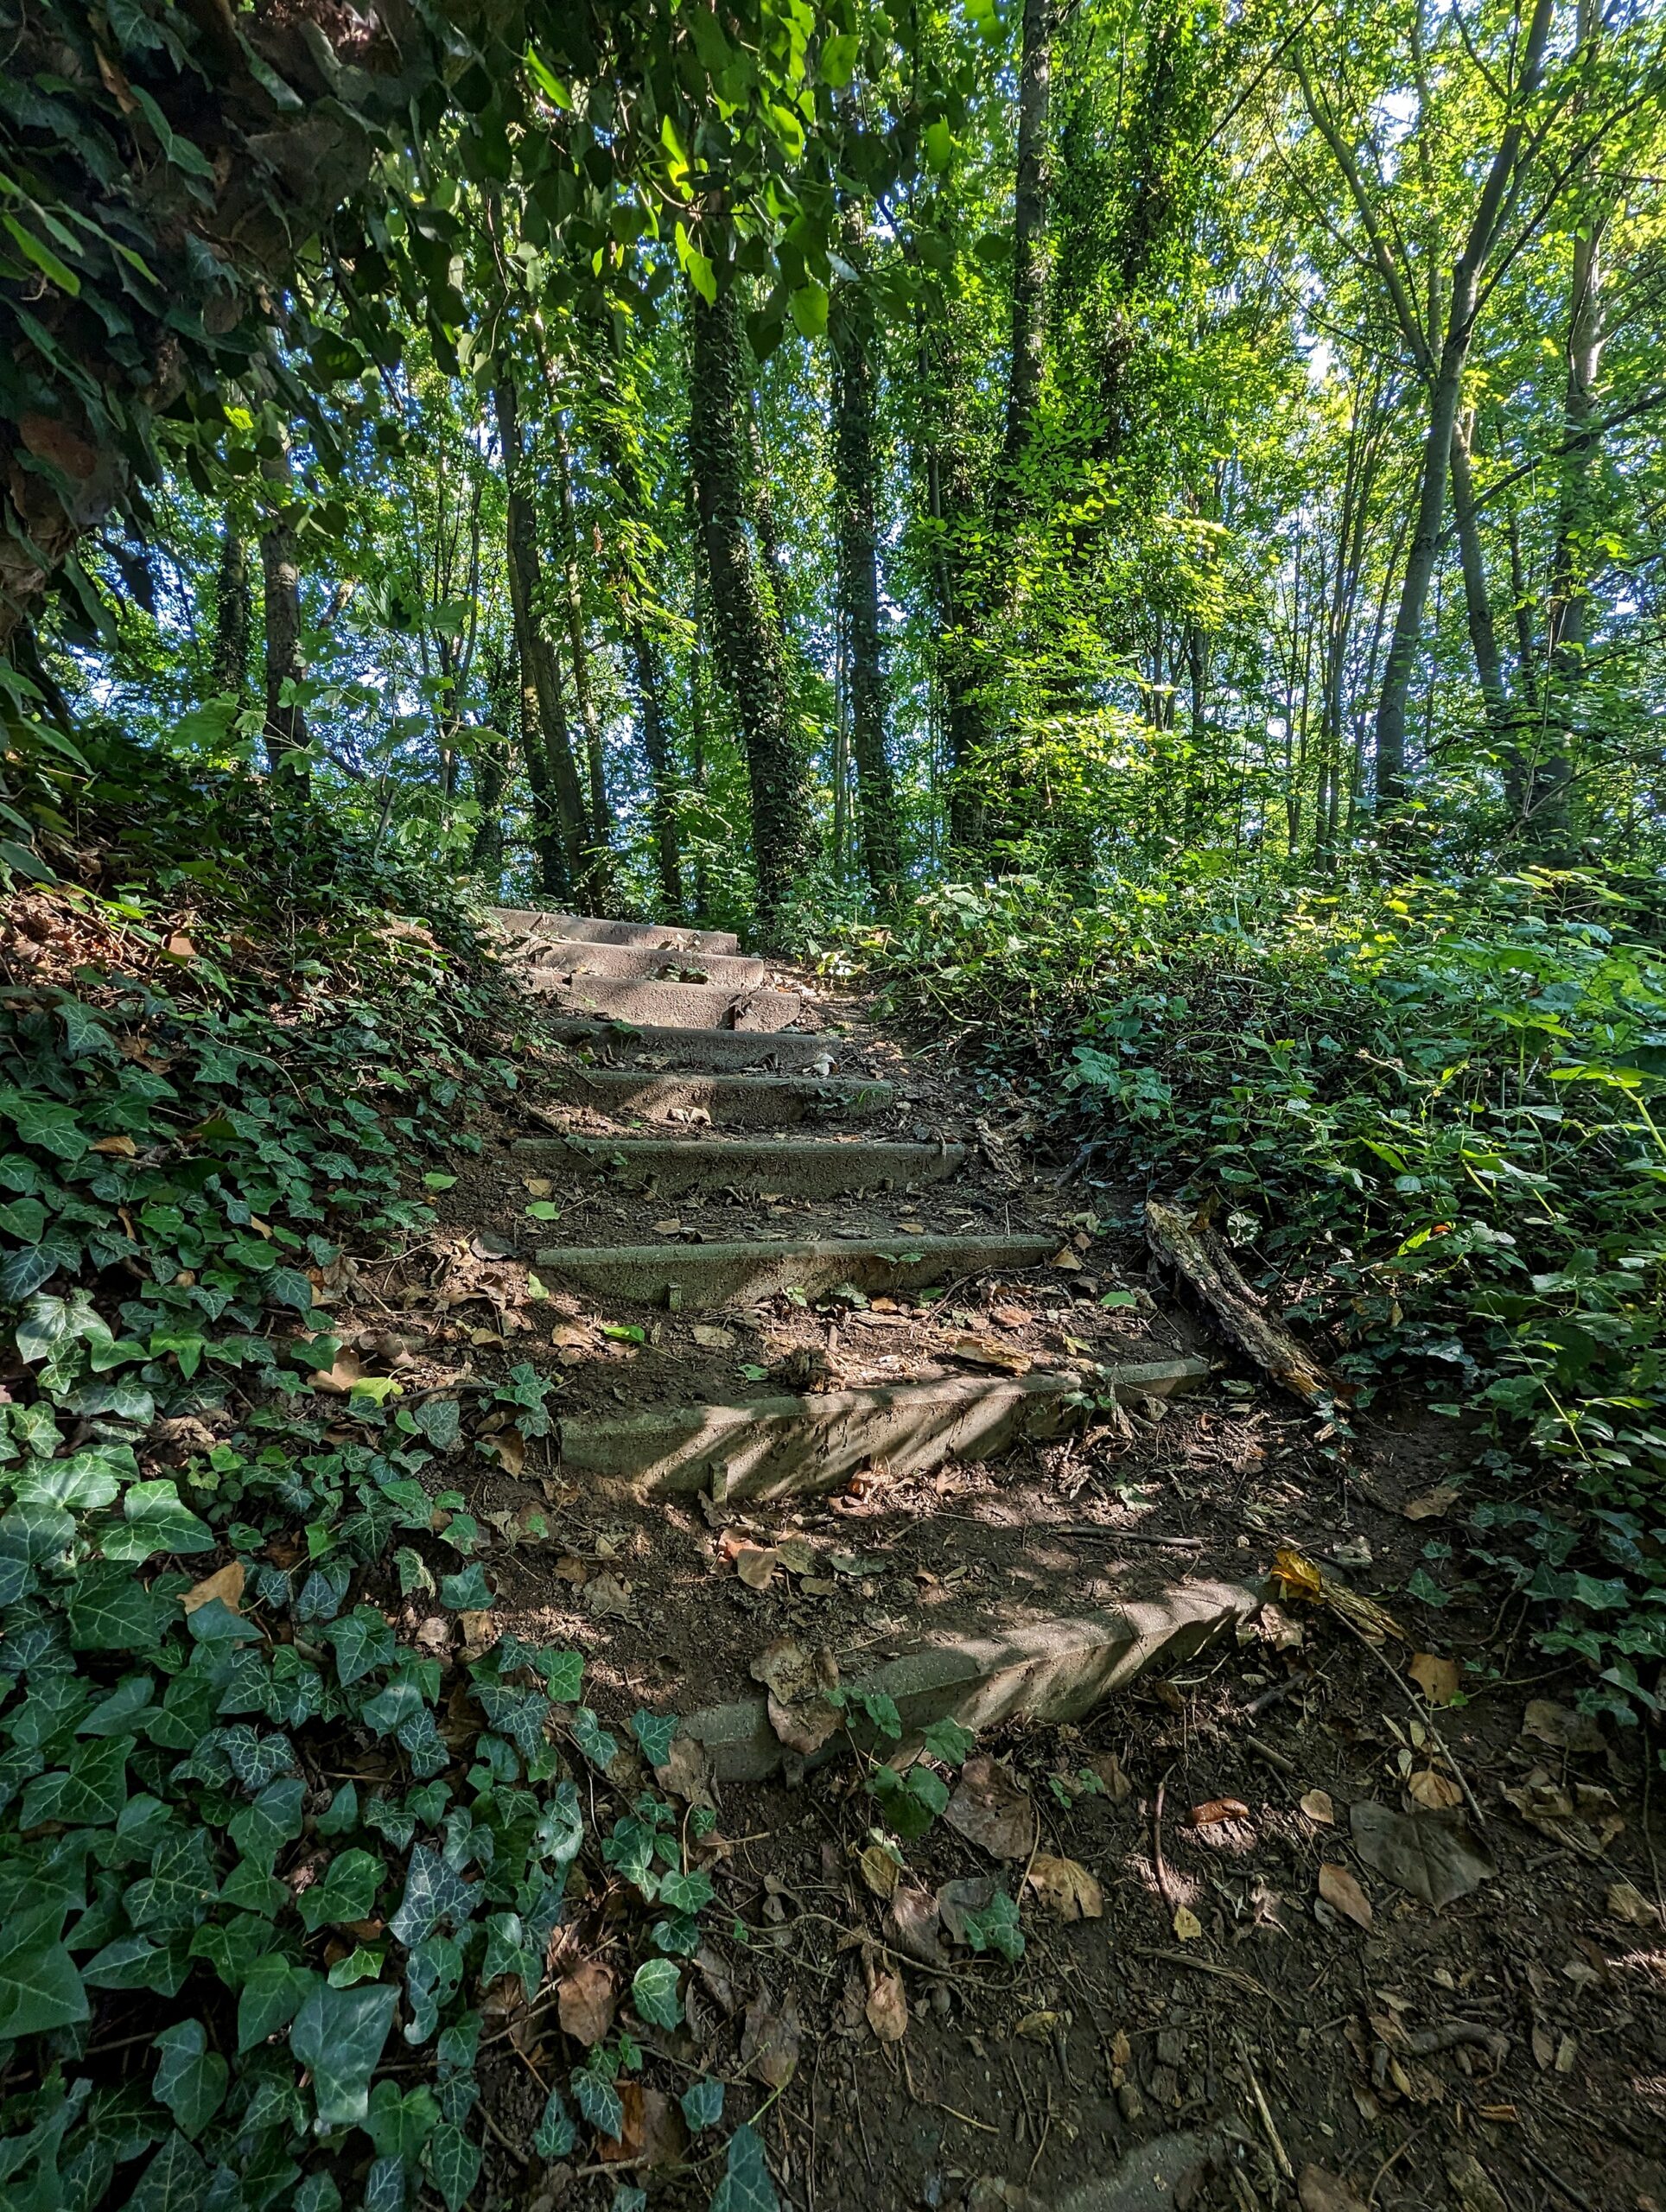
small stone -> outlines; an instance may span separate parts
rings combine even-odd
[[[1143,2101],[1137,2088],[1133,2083],[1125,2081],[1116,2090],[1116,2100],[1122,2119],[1130,2125],[1137,2123],[1143,2116],[1144,2110]]]

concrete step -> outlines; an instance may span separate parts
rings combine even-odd
[[[948,1718],[978,1734],[1021,1713],[1032,1723],[1055,1725],[1080,1720],[1100,1703],[1147,1673],[1172,1670],[1255,1618],[1262,1594],[1242,1585],[1178,1574],[1149,1596],[1021,1624],[996,1618],[951,1636],[921,1641],[912,1649],[844,1681],[846,1692],[890,1698],[902,1723],[902,1739],[888,1756],[906,1758],[919,1748],[923,1730]],[[763,1780],[785,1767],[790,1756],[770,1723],[766,1700],[758,1694],[685,1716],[681,1731],[701,1745],[715,1780],[737,1783]],[[840,1731],[810,1763],[819,1764],[842,1755],[846,1739]],[[1114,1544],[1104,1544],[1107,1560],[1115,1560]]]
[[[488,910],[492,919],[501,928],[519,933],[619,945],[644,945],[671,950],[724,954],[739,953],[739,940],[734,933],[668,925],[622,922],[527,908],[494,908]]]
[[[845,1242],[722,1242],[631,1247],[546,1248],[537,1252],[536,1265],[542,1278],[574,1283],[596,1294],[690,1311],[768,1296],[792,1287],[816,1294],[848,1283],[868,1293],[940,1284],[988,1272],[1026,1269],[1044,1265],[1057,1249],[1057,1237],[1000,1235],[906,1237],[900,1234],[881,1244],[867,1238]]]
[[[522,971],[521,984],[528,992],[548,995],[573,1013],[588,1013],[614,1020],[691,1029],[732,1029],[769,1033],[783,1029],[805,1014],[805,1002],[795,995],[763,988],[741,989],[726,983],[700,984],[584,976],[568,982],[559,973],[531,968]]]
[[[882,1460],[894,1475],[921,1474],[950,1459],[974,1462],[995,1458],[1023,1439],[1052,1437],[1067,1425],[1084,1386],[1080,1375],[1067,1373],[1014,1377],[979,1376],[843,1391],[567,1417],[558,1424],[563,1471],[604,1490],[646,1498],[709,1491],[716,1499],[769,1499],[828,1491],[869,1461]],[[1095,1397],[1167,1396],[1201,1387],[1211,1371],[1207,1359],[1184,1357],[1099,1370],[1088,1386]]]
[[[666,1075],[621,1067],[575,1067],[561,1071],[553,1086],[556,1096],[571,1104],[586,1106],[619,1119],[631,1115],[661,1122],[674,1115],[707,1114],[715,1126],[773,1127],[824,1118],[862,1118],[889,1109],[894,1100],[893,1086],[879,1081],[765,1075]],[[685,1033],[694,1038],[727,1038],[734,1033]]]
[[[695,980],[727,984],[736,990],[766,983],[771,970],[766,962],[755,958],[689,950],[672,950],[645,944],[619,944],[571,939],[539,939],[530,940],[525,950],[537,976],[551,969],[584,977]],[[689,969],[688,977],[665,976],[666,969]]]
[[[647,1023],[619,1025],[594,1016],[550,1019],[545,1029],[560,1041],[588,1048],[607,1062],[630,1063],[644,1053],[672,1068],[705,1072],[751,1071],[830,1074],[847,1067],[855,1056],[847,1041],[836,1036],[715,1029],[696,1029]]]
[[[667,1196],[692,1190],[773,1192],[814,1199],[853,1192],[940,1181],[958,1170],[970,1155],[964,1146],[862,1141],[556,1137],[520,1139],[512,1147],[516,1161],[583,1174],[612,1175],[620,1188],[651,1187]]]

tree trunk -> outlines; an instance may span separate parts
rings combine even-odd
[[[766,942],[779,930],[790,899],[814,852],[808,767],[803,740],[791,716],[780,631],[771,615],[747,528],[744,338],[735,295],[728,289],[711,306],[696,296],[692,302],[693,348],[690,439],[719,666],[734,705],[747,764],[758,923]]]
[[[1033,429],[1043,373],[1048,264],[1047,233],[1050,197],[1049,118],[1055,0],[1025,0],[1021,37],[1009,367],[1001,476],[995,500],[998,512],[1021,513],[1028,505],[1021,471]]]
[[[583,797],[570,747],[556,659],[541,623],[541,575],[534,510],[525,486],[517,391],[512,373],[504,370],[494,386],[494,400],[506,474],[507,494],[507,561],[514,627],[522,677],[522,731],[529,780],[539,817],[533,836],[544,860],[545,889],[558,898],[570,899],[584,876],[586,830]],[[563,877],[559,884],[548,880],[552,873]]]
[[[607,791],[601,732],[591,678],[586,637],[569,445],[559,409],[552,411],[552,433],[561,519],[563,594],[575,699],[583,731],[588,786],[588,825],[593,861],[593,878],[599,896],[610,889],[612,816]]]
[[[1522,153],[1525,115],[1539,87],[1554,0],[1535,0],[1519,76],[1510,102],[1514,114],[1500,134],[1452,281],[1440,357],[1432,365],[1428,416],[1413,530],[1377,712],[1376,734],[1377,804],[1391,810],[1405,797],[1407,709],[1410,683],[1421,639],[1423,616],[1438,551],[1453,432],[1458,418],[1462,379],[1479,304],[1482,282]]]
[[[838,601],[847,652],[851,748],[855,760],[864,868],[875,897],[885,906],[894,899],[901,866],[895,784],[886,747],[885,685],[880,627],[878,549],[879,460],[875,435],[875,379],[867,302],[860,300],[841,307],[835,328],[834,426]],[[847,219],[847,243],[860,248],[860,218],[855,218],[855,237]]]
[[[1496,743],[1509,743],[1509,706],[1475,504],[1472,464],[1472,414],[1460,414],[1454,423],[1450,448],[1453,504],[1457,529],[1468,630],[1489,732]]]
[[[663,674],[655,643],[641,617],[633,618],[630,640],[641,731],[650,772],[652,817],[660,893],[669,916],[677,917],[684,910],[677,802],[671,771],[670,736],[664,713]]]
[[[264,738],[270,771],[277,773],[292,754],[302,755],[293,765],[305,776],[305,751],[308,741],[304,709],[298,697],[283,698],[285,685],[293,689],[304,681],[306,671],[301,651],[300,576],[296,552],[292,502],[293,476],[287,440],[278,454],[261,462],[262,476],[277,489],[277,502],[260,540],[264,580],[265,703]]]
[[[251,584],[247,549],[235,518],[228,512],[224,527],[216,581],[214,648],[212,677],[214,696],[230,698],[238,710],[245,706],[248,689],[248,668],[251,613]]]

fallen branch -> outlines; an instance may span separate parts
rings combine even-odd
[[[1282,1322],[1269,1313],[1243,1275],[1221,1238],[1201,1215],[1190,1217],[1166,1202],[1150,1198],[1145,1207],[1147,1240],[1154,1254],[1173,1268],[1205,1306],[1227,1340],[1288,1390],[1310,1406],[1348,1403],[1347,1387],[1332,1377]]]

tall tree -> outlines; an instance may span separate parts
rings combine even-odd
[[[249,655],[251,623],[251,584],[247,549],[237,516],[228,509],[222,530],[214,594],[214,646],[212,678],[215,696],[230,698],[239,709],[245,704],[249,677]]]
[[[262,474],[270,488],[270,506],[260,541],[264,582],[265,702],[264,740],[270,767],[275,772],[293,758],[292,765],[303,764],[308,741],[305,713],[298,691],[305,678],[299,569],[296,553],[293,469],[287,435],[280,434],[277,451],[262,459]]]
[[[766,942],[779,930],[795,887],[815,849],[807,755],[789,702],[783,641],[760,574],[760,557],[748,534],[746,341],[734,289],[728,283],[711,302],[693,296],[690,445],[718,662],[740,728],[747,762],[758,922]]]

